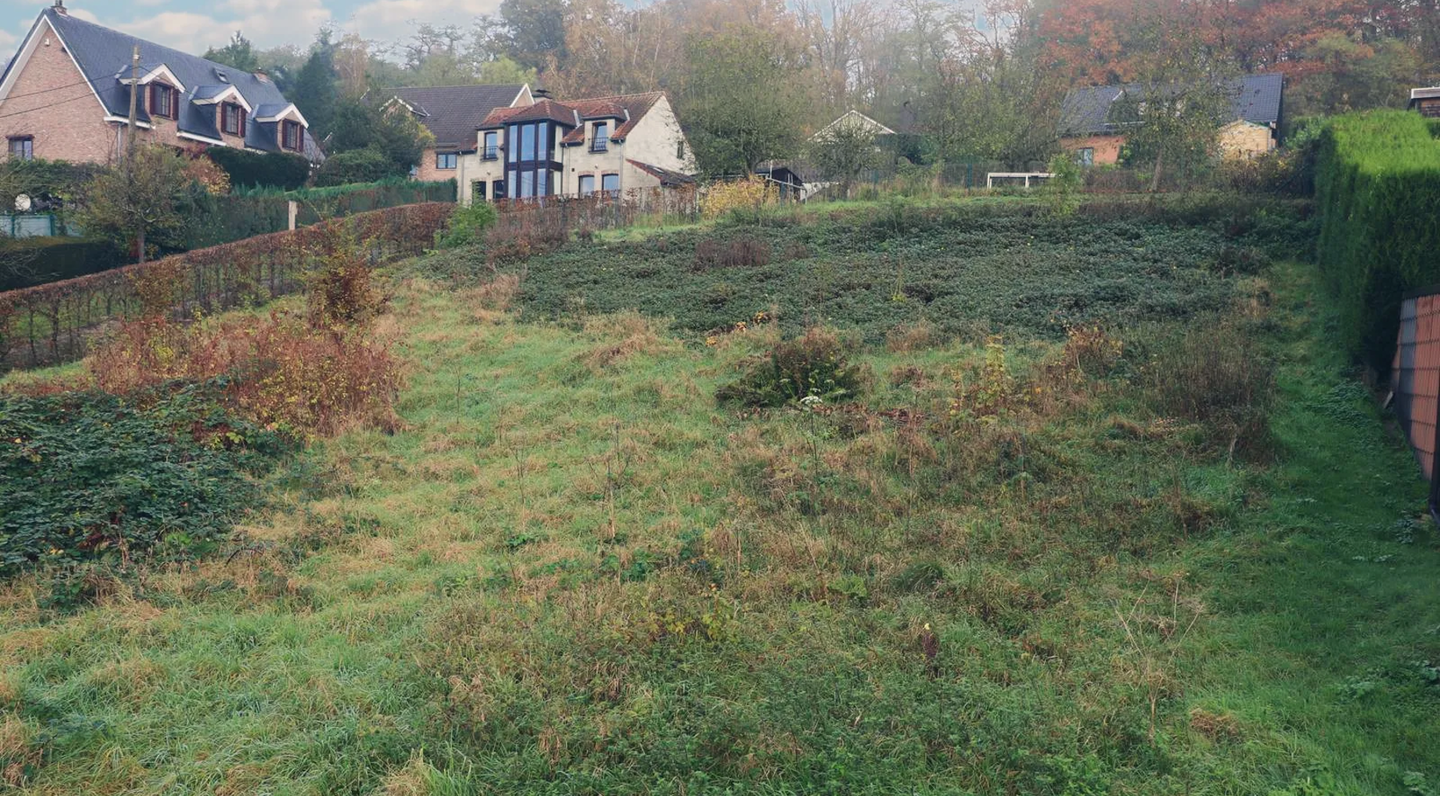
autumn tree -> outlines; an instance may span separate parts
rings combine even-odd
[[[807,114],[808,94],[790,77],[791,55],[773,33],[763,28],[736,25],[717,35],[692,34],[687,44],[688,72],[680,109],[692,147],[703,170],[714,175],[750,173],[765,160],[787,157],[795,153],[802,138],[802,123]]]
[[[883,153],[878,143],[877,131],[862,119],[847,114],[816,134],[806,147],[809,162],[824,179],[839,183],[842,198],[850,199],[855,181],[867,171],[882,165]]]
[[[197,217],[197,203],[206,191],[191,178],[188,160],[175,149],[159,144],[136,146],[122,166],[100,172],[83,187],[77,221],[88,234],[110,239],[124,250],[134,245],[141,263],[145,262],[151,248],[168,248],[182,244],[188,221]]]

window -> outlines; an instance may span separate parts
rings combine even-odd
[[[676,156],[678,160],[684,161],[686,155],[685,142],[682,140],[677,143]]]
[[[506,184],[504,180],[497,180],[492,182],[491,189],[491,194],[492,200],[497,201],[506,198]]]
[[[471,202],[484,201],[488,198],[486,197],[487,184],[485,181],[474,181],[472,184],[472,195]]]
[[[517,155],[519,151],[519,126],[512,125],[508,127],[506,145],[508,160],[511,163],[515,163],[517,159]],[[511,180],[512,185],[515,181]]]
[[[609,126],[608,122],[596,122],[593,127],[593,133],[591,149],[592,152],[604,152],[608,150],[609,138]]]
[[[527,199],[535,197],[535,173],[532,171],[524,171],[519,173],[519,190],[518,197],[522,199]]]
[[[33,138],[28,136],[23,137],[14,137],[9,139],[9,154],[11,159],[22,160],[33,160],[34,156],[33,151]]]
[[[580,175],[578,185],[578,194],[583,197],[587,197],[593,194],[595,190],[595,179],[594,175]]]
[[[604,174],[602,177],[602,191],[613,196],[618,196],[620,189],[620,179],[618,174]]]
[[[484,132],[484,139],[483,158],[486,160],[494,160],[498,159],[498,132]]]
[[[172,87],[162,84],[151,84],[150,89],[150,95],[149,112],[152,117],[160,117],[173,119],[177,118],[175,98],[175,91]]]
[[[535,145],[536,125],[532,124],[528,124],[521,127],[520,161],[535,161]]]
[[[537,138],[536,155],[538,160],[545,161],[550,160],[550,155],[547,138],[548,138],[549,123],[537,125]]]
[[[518,172],[514,170],[508,171],[508,178],[506,182],[506,194],[507,198],[517,198],[516,191],[519,185]]]
[[[244,134],[244,110],[241,106],[231,103],[226,103],[221,106],[222,130],[225,134],[240,136]]]
[[[439,170],[453,170],[457,168],[458,162],[458,153],[436,153],[436,168]]]
[[[1094,165],[1094,148],[1091,147],[1077,149],[1077,162],[1082,166],[1089,167]]]
[[[281,123],[283,127],[282,148],[297,152],[302,150],[302,129],[299,123],[291,121],[285,121]]]

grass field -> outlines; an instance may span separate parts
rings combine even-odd
[[[1332,346],[1334,317],[1309,265],[1267,261],[1304,238],[1295,219],[1237,226],[1231,219],[1053,217],[938,207],[914,216],[881,206],[751,228],[728,225],[567,247],[492,274],[475,251],[441,254],[399,268],[389,328],[401,339],[409,371],[396,433],[358,430],[312,446],[265,482],[273,500],[225,551],[185,566],[154,564],[74,612],[49,607],[50,575],[31,573],[0,589],[0,765],[7,783],[33,794],[1055,794],[1431,794],[1440,789],[1440,550],[1415,467]],[[822,320],[852,339],[866,378],[860,395],[816,408],[752,409],[715,399],[786,335]],[[1217,410],[1185,393],[1237,394]]]

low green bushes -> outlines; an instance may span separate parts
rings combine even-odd
[[[5,485],[5,499],[0,502],[0,574],[10,574],[42,563],[50,565],[89,560],[129,559],[166,542],[194,548],[229,532],[234,521],[258,498],[251,476],[267,468],[289,446],[283,438],[222,409],[217,383],[183,386],[167,385],[125,397],[99,393],[70,393],[41,397],[0,396],[0,479]]]
[[[1334,120],[1322,136],[1316,185],[1322,226],[1319,243],[1319,265],[1330,288],[1339,299],[1340,333],[1343,344],[1370,366],[1382,371],[1389,367],[1394,350],[1400,300],[1406,291],[1440,282],[1440,224],[1436,224],[1436,208],[1440,206],[1440,143],[1431,133],[1431,123],[1417,114],[1396,111],[1351,115]]]
[[[470,206],[458,208],[451,216],[446,229],[438,237],[438,242],[441,248],[453,248],[478,243],[485,239],[485,233],[497,223],[498,213],[493,204],[482,202],[474,202]]]
[[[864,384],[865,376],[862,367],[850,361],[851,346],[833,332],[821,329],[809,329],[802,336],[777,344],[765,359],[754,364],[739,382],[721,388],[716,395],[721,401],[735,401],[751,407],[780,407],[816,399],[826,402],[852,400],[858,396]]]

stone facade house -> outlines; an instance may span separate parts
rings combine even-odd
[[[658,188],[672,188],[694,183],[697,163],[666,95],[652,93],[561,101],[539,94],[531,105],[495,109],[479,124],[473,152],[460,155],[457,169],[462,202],[596,195],[601,192],[618,195]]]
[[[1069,92],[1062,105],[1060,131],[1062,149],[1075,153],[1078,160],[1085,165],[1112,165],[1118,162],[1127,137],[1127,129],[1134,123],[1123,118],[1123,99],[1143,96],[1144,87],[1136,85],[1079,88]],[[1228,157],[1253,157],[1275,150],[1283,103],[1284,82],[1281,74],[1258,74],[1236,79],[1228,87],[1233,97],[1230,118],[1220,130],[1219,143],[1223,154]]]
[[[435,145],[425,150],[416,175],[419,179],[430,181],[458,179],[460,156],[476,152],[476,132],[481,123],[496,109],[529,106],[535,102],[530,86],[522,85],[483,85],[440,87],[414,87],[385,90],[380,96],[387,97],[380,106],[389,113],[401,109],[410,113],[436,137]]]
[[[1429,118],[1440,118],[1440,87],[1433,87],[1429,88],[1415,88],[1411,92],[1409,107],[1414,110]]]
[[[98,163],[112,161],[124,148],[132,91],[136,91],[138,140],[168,144],[194,153],[212,147],[233,147],[262,152],[293,152],[320,163],[325,157],[309,132],[304,116],[263,73],[251,74],[69,16],[61,0],[41,12],[0,79],[0,134],[7,142],[7,156]],[[138,76],[132,58],[137,46],[141,57]]]

